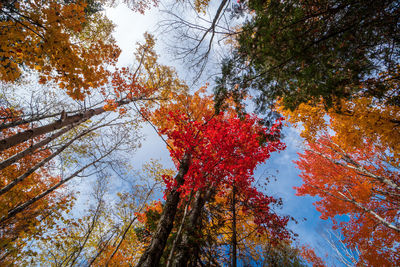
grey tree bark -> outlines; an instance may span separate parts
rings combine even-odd
[[[42,135],[47,134],[60,129],[66,126],[86,121],[92,117],[106,112],[105,107],[99,107],[94,109],[90,109],[78,114],[70,116],[66,116],[46,125],[27,130],[8,137],[0,140],[0,152],[29,140],[30,139]],[[125,99],[123,100],[117,101],[117,105],[121,106],[140,99]]]
[[[158,266],[166,244],[167,240],[172,229],[178,205],[180,200],[180,196],[181,192],[179,190],[180,186],[184,184],[184,177],[188,171],[190,166],[190,161],[191,157],[190,154],[186,153],[180,163],[179,170],[175,178],[177,184],[169,193],[166,201],[156,230],[151,240],[150,244],[142,255],[136,267],[151,267]]]
[[[201,216],[205,203],[208,201],[215,191],[215,188],[210,188],[205,192],[197,191],[195,197],[192,209],[188,219],[188,223],[186,227],[186,231],[183,233],[181,241],[176,250],[177,251],[172,264],[173,267],[184,267],[188,266],[189,261],[192,257],[196,261],[198,257],[196,256],[199,252],[199,243],[194,241],[197,237],[200,230],[201,222]],[[194,262],[191,263],[194,264]]]

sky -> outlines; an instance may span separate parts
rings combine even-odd
[[[284,152],[276,153],[265,163],[259,166],[255,173],[255,179],[261,182],[265,180],[266,176],[270,178],[267,188],[267,193],[275,197],[279,197],[283,199],[283,209],[277,212],[283,215],[290,215],[296,219],[298,223],[290,223],[290,228],[299,235],[298,240],[299,244],[308,244],[315,249],[316,253],[326,259],[329,265],[342,266],[338,262],[332,259],[333,252],[321,235],[323,232],[331,227],[331,222],[320,219],[320,213],[316,211],[313,203],[318,199],[310,197],[302,197],[296,196],[293,187],[301,185],[300,171],[296,169],[293,161],[298,157],[297,153],[302,151],[302,141],[299,135],[298,129],[287,127],[284,130],[285,137],[283,141],[287,144],[287,148]],[[133,54],[136,42],[143,40],[142,36],[145,31],[153,33],[157,30],[157,23],[162,15],[155,7],[143,15],[132,11],[122,4],[116,7],[107,9],[106,14],[116,25],[114,36],[118,44],[122,51],[118,64],[120,66],[128,66],[133,63],[134,58]],[[163,163],[165,167],[173,167],[169,154],[161,138],[159,138],[151,127],[145,126],[143,130],[146,139],[142,142],[142,147],[134,155],[132,164],[137,168],[141,168],[142,164],[152,159],[158,159]],[[174,66],[181,77],[186,77],[185,68],[165,52],[164,48],[160,39],[156,47],[162,63],[167,65]],[[326,253],[332,256],[325,257]]]

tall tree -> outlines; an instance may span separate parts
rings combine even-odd
[[[242,189],[239,186],[234,196],[234,188],[223,190],[207,203],[202,232],[201,261],[206,265],[212,262],[218,262],[219,265],[228,264],[234,265],[235,257],[238,265],[249,265],[257,263],[280,261],[277,256],[281,244],[287,243],[290,248],[291,238],[288,232],[280,232],[284,225],[271,211],[261,210],[256,207]],[[270,206],[277,207],[281,204],[277,199],[270,198]],[[260,224],[260,216],[266,216],[264,222],[269,220],[270,224]],[[261,198],[263,194],[254,192],[251,192]],[[234,254],[234,247],[236,247],[236,257]],[[228,246],[230,253],[226,253]],[[271,252],[276,251],[276,256]],[[290,261],[288,256],[287,261]]]
[[[12,216],[8,216],[10,211],[37,195],[47,188],[57,184],[60,178],[52,174],[50,166],[41,166],[37,172],[29,175],[29,178],[21,183],[18,188],[12,188],[5,194],[1,196],[0,203],[0,229],[1,233],[0,244],[1,248],[0,261],[3,265],[10,265],[19,260],[20,247],[26,247],[27,243],[42,236],[46,228],[50,228],[54,227],[56,221],[64,211],[71,207],[73,203],[73,195],[69,195],[60,191],[50,196],[43,197],[39,200],[25,208],[23,213],[17,213]],[[18,165],[12,165],[0,171],[0,183],[2,188],[50,155],[52,151],[43,148],[40,152],[26,156],[20,161]],[[29,148],[29,143],[16,147],[1,154],[1,158],[5,158],[10,155]],[[2,131],[2,135],[13,134],[13,130]],[[26,254],[35,253],[27,248]],[[39,136],[36,140],[41,138]]]
[[[83,99],[90,90],[106,83],[109,73],[106,69],[106,65],[115,64],[120,52],[111,36],[111,30],[104,31],[104,34],[96,35],[87,34],[86,26],[94,28],[94,24],[105,29],[101,25],[112,28],[111,24],[106,17],[97,15],[93,12],[87,12],[94,9],[87,9],[89,4],[94,1],[55,1],[42,0],[38,1],[3,1],[0,5],[0,22],[2,29],[0,47],[1,66],[0,71],[2,81],[16,81],[21,74],[23,66],[38,71],[43,83],[50,79],[56,81],[60,87],[64,88],[73,99]]]
[[[277,97],[281,97],[286,108],[294,109],[300,104],[311,100],[318,101],[323,97],[323,103],[329,107],[335,104],[338,99],[347,99],[359,92],[372,96],[380,97],[382,91],[362,86],[370,77],[375,78],[380,71],[393,71],[399,61],[399,1],[374,1],[370,0],[354,1],[333,1],[329,0],[317,1],[292,0],[283,2],[276,0],[271,1],[251,0],[245,2],[253,14],[243,26],[237,39],[239,45],[236,53],[223,64],[222,75],[218,81],[217,92],[221,95],[238,90],[247,94],[251,88],[256,90],[258,108],[263,109],[272,104]]]
[[[400,262],[398,243],[400,239],[400,228],[398,227],[400,202],[400,191],[399,168],[393,166],[391,156],[387,154],[387,148],[370,142],[366,139],[363,144],[351,150],[339,143],[334,142],[330,136],[327,135],[313,141],[308,142],[306,150],[296,163],[302,171],[301,176],[304,182],[302,186],[296,189],[299,195],[320,196],[321,200],[316,202],[317,210],[321,212],[324,219],[331,218],[335,221],[335,227],[341,229],[344,235],[344,242],[350,249],[359,250],[360,256],[358,260],[359,264],[375,266],[381,264],[387,265],[396,264]],[[346,215],[349,219],[339,222],[335,220],[337,215]]]
[[[142,228],[142,214],[149,210],[148,206],[159,190],[162,182],[161,176],[172,172],[172,170],[165,169],[155,160],[144,164],[142,171],[133,171],[123,167],[123,171],[128,173],[123,175],[124,180],[120,180],[117,176],[109,174],[99,173],[90,195],[91,201],[90,208],[84,211],[84,215],[72,215],[64,214],[64,221],[57,224],[55,228],[46,232],[45,237],[37,241],[33,249],[41,253],[34,255],[24,255],[22,263],[36,265],[78,266],[82,265],[89,266],[130,266],[137,262],[148,241],[137,229]],[[124,183],[124,191],[116,193],[112,191],[111,181],[116,181]],[[112,203],[106,200],[110,197],[118,199]]]
[[[192,96],[184,95],[177,97],[178,101],[162,107],[155,113],[154,120],[159,126],[160,132],[168,136],[167,142],[171,155],[179,170],[176,178],[164,177],[167,184],[166,200],[161,217],[151,243],[139,261],[138,266],[152,266],[158,264],[173,225],[174,219],[180,199],[192,191],[199,193],[197,216],[194,211],[192,224],[197,225],[197,219],[207,199],[201,197],[209,188],[216,187],[221,184],[228,183],[235,177],[237,183],[246,188],[251,184],[253,171],[257,164],[266,160],[272,152],[283,149],[284,145],[277,139],[273,141],[265,141],[265,137],[273,136],[279,132],[279,124],[275,125],[269,130],[258,123],[258,119],[249,115],[241,119],[233,112],[228,112],[215,115],[210,95],[202,98],[199,91]],[[269,199],[257,198],[253,200],[262,209],[268,209],[268,201],[262,205],[263,201]],[[184,260],[176,265],[179,266],[186,265]],[[187,259],[188,255],[186,253],[183,258]],[[264,222],[261,217],[260,223]]]
[[[54,213],[54,218],[47,210],[46,201],[57,203],[57,198],[62,188],[73,179],[101,166],[107,165],[116,168],[110,155],[121,148],[133,151],[138,143],[138,126],[140,122],[136,112],[147,113],[156,102],[171,97],[176,93],[186,91],[186,85],[177,78],[175,72],[169,67],[159,64],[154,49],[154,39],[151,35],[145,34],[146,42],[139,45],[135,55],[137,59],[136,69],[123,68],[115,71],[109,79],[109,84],[92,91],[92,95],[82,101],[58,99],[62,93],[58,92],[59,88],[49,86],[41,88],[41,95],[53,95],[52,99],[63,106],[50,104],[42,98],[38,100],[39,104],[32,106],[36,99],[27,99],[27,105],[19,105],[20,99],[8,101],[12,98],[10,94],[2,96],[6,107],[2,108],[1,119],[2,156],[0,166],[0,171],[7,174],[1,182],[0,201],[3,206],[0,216],[0,224],[2,228],[12,230],[15,225],[27,222],[20,217],[33,209],[33,227],[39,227],[36,221],[47,214],[55,220],[59,213]],[[15,234],[15,238],[9,238],[5,229],[2,241],[3,246],[13,246],[17,254],[24,248],[24,244],[14,245],[24,239],[23,235]],[[31,231],[30,235],[39,235],[40,231]],[[9,250],[4,249],[5,256],[10,258]],[[49,169],[53,170],[47,174],[42,171]],[[56,168],[59,164],[63,165],[60,171]],[[41,230],[45,231],[47,227],[43,224]],[[60,203],[60,212],[64,203]],[[130,102],[135,104],[129,107]],[[10,197],[15,199],[9,202]]]
[[[377,78],[365,83],[373,90],[377,88],[384,88],[384,93],[379,97],[366,96],[362,93],[353,96],[352,100],[341,100],[333,107],[327,109],[322,100],[314,102],[302,103],[293,111],[288,110],[281,106],[279,109],[293,125],[302,125],[301,135],[306,141],[306,150],[296,163],[303,172],[302,177],[305,184],[298,188],[298,194],[319,196],[323,199],[317,203],[318,210],[322,213],[323,218],[334,218],[338,215],[346,215],[350,218],[350,222],[342,222],[336,226],[343,232],[344,237],[342,241],[350,251],[359,251],[358,264],[376,265],[378,260],[396,262],[396,247],[392,243],[399,239],[398,228],[398,215],[391,212],[399,208],[399,181],[398,177],[399,165],[399,109],[396,100],[399,83],[398,76],[399,70],[397,66],[393,71],[384,72]],[[371,249],[375,246],[384,246],[385,249]]]
[[[221,187],[215,190],[208,190],[204,193],[211,195],[206,196],[200,191],[182,200],[177,215],[176,221],[166,246],[166,250],[162,256],[160,264],[168,266],[221,266],[231,263],[234,257],[229,253],[234,232],[232,226],[232,190]],[[282,266],[278,263],[284,263],[288,266],[303,266],[304,262],[300,255],[300,250],[292,246],[292,241],[285,231],[277,234],[284,224],[269,211],[255,209],[242,195],[237,197],[236,207],[237,211],[236,215],[237,223],[236,229],[237,243],[237,258],[238,264],[262,266],[262,262],[269,263],[273,266]],[[154,234],[157,224],[160,219],[162,208],[161,203],[156,203],[146,212],[140,216],[146,227],[146,236]],[[268,217],[269,225],[256,222],[260,215]],[[269,205],[280,204],[266,201]],[[202,201],[203,208],[198,208]]]

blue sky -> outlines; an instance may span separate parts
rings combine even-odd
[[[308,244],[315,249],[317,255],[322,257],[326,254],[332,254],[331,249],[321,235],[325,230],[329,229],[332,225],[330,221],[319,219],[320,213],[315,208],[313,204],[318,198],[306,196],[296,196],[296,191],[293,187],[302,185],[302,179],[298,176],[300,172],[292,161],[299,159],[297,153],[302,152],[302,140],[297,129],[286,127],[282,130],[285,136],[284,141],[287,147],[283,152],[273,154],[269,160],[264,164],[257,168],[256,176],[265,173],[275,176],[275,179],[271,179],[267,187],[267,193],[272,196],[282,198],[283,202],[283,206],[280,212],[283,215],[287,214],[295,218],[298,223],[290,223],[290,228],[299,235],[298,240],[300,244]]]
[[[319,255],[323,256],[328,253],[332,256],[333,252],[321,235],[323,231],[330,228],[331,222],[320,219],[320,215],[312,204],[317,198],[295,196],[295,191],[292,187],[301,185],[301,179],[293,161],[297,159],[297,152],[301,152],[302,142],[297,129],[285,127],[284,131],[285,137],[284,141],[288,148],[282,152],[273,154],[271,158],[264,164],[259,166],[255,174],[255,178],[261,181],[267,176],[271,177],[275,176],[277,180],[271,179],[267,187],[267,193],[273,196],[283,198],[283,209],[278,213],[292,215],[298,222],[298,224],[291,223],[290,228],[299,235],[298,240],[300,244],[306,243],[312,246]],[[123,5],[119,5],[118,7],[106,10],[106,14],[116,25],[115,38],[122,51],[119,61],[119,66],[126,66],[132,64],[133,60],[133,54],[136,42],[143,40],[142,36],[145,31],[154,32],[156,28],[157,21],[160,17],[160,12],[156,9],[148,10],[145,15],[133,12]],[[151,127],[145,126],[143,130],[146,139],[142,142],[142,146],[135,155],[132,163],[136,168],[140,168],[142,164],[151,159],[159,159],[167,167],[173,167],[169,154],[162,140],[159,138]],[[160,54],[162,62],[167,65],[171,65],[176,67],[181,77],[187,76],[184,70],[162,50],[160,43],[163,43],[158,41],[158,54]],[[332,257],[328,257],[329,265],[341,266],[337,261],[332,262]]]

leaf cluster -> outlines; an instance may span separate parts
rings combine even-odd
[[[378,72],[393,70],[399,61],[398,17],[400,4],[396,1],[349,1],[345,0],[337,1],[326,0],[315,2],[294,0],[286,1],[262,1],[252,0],[247,4],[253,15],[243,26],[237,38],[239,46],[234,55],[223,64],[221,77],[217,82],[217,94],[225,94],[224,90],[229,92],[254,90],[256,94],[257,104],[260,109],[272,104],[280,96],[285,107],[293,110],[302,103],[323,99],[323,104],[327,107],[331,107],[341,99],[348,99],[360,91],[370,96],[379,96],[379,90],[361,86],[369,77],[375,77]]]

